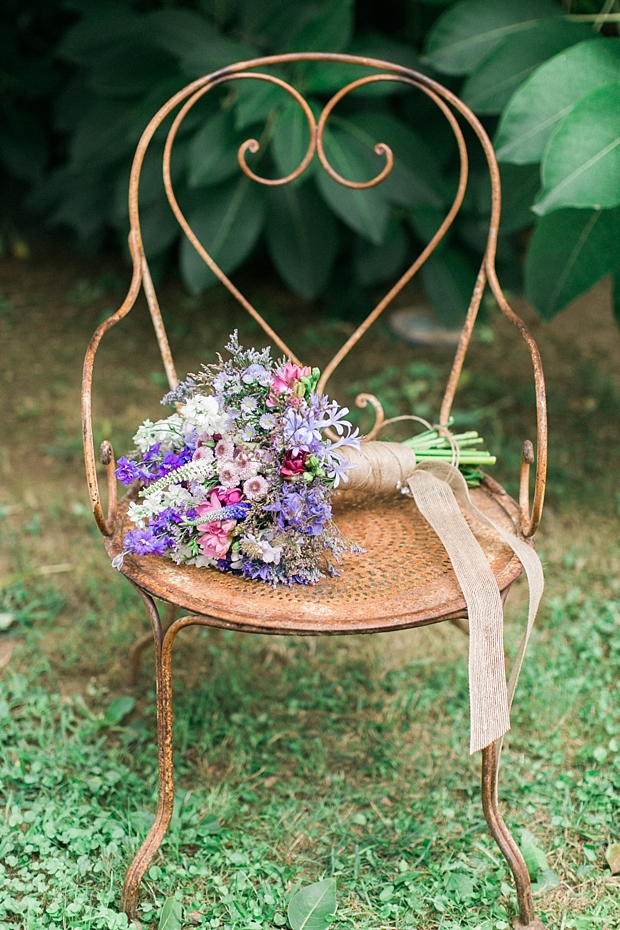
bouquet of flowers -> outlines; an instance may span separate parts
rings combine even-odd
[[[183,381],[161,401],[178,411],[154,423],[147,419],[135,434],[136,456],[119,458],[116,475],[123,484],[141,483],[137,501],[131,503],[127,514],[136,527],[125,535],[123,554],[113,561],[119,569],[126,554],[170,556],[176,563],[209,567],[274,584],[314,583],[335,570],[344,552],[361,551],[343,538],[333,523],[330,495],[348,477],[345,447],[360,448],[358,433],[345,418],[349,410],[316,393],[320,370],[299,366],[283,359],[275,364],[268,350],[242,349],[234,332],[226,348],[232,356]],[[336,439],[324,436],[328,428]]]

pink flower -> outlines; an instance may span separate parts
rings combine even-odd
[[[270,395],[266,403],[268,407],[276,406],[278,402],[278,396],[285,393],[289,393],[300,382],[302,377],[306,377],[311,375],[311,369],[307,366],[298,366],[288,360],[281,369],[276,369],[274,374],[270,379]]]
[[[218,520],[203,524],[199,524],[196,529],[204,535],[199,537],[198,542],[206,558],[220,559],[224,558],[230,546],[231,535],[236,525],[236,520],[227,520],[221,521]],[[211,493],[210,500],[199,505],[196,510],[199,517],[204,516],[210,512],[221,509],[223,503],[214,489]]]
[[[257,499],[262,497],[267,493],[269,486],[265,478],[259,475],[256,475],[246,480],[243,486],[244,493],[249,500]]]
[[[239,484],[240,478],[239,470],[234,462],[226,460],[228,461],[221,462],[219,466],[219,479],[221,484],[224,488],[231,489],[235,487]]]
[[[224,521],[216,521],[203,525],[198,526],[199,531],[205,530],[206,531],[203,535],[199,537],[198,542],[203,552],[204,556],[208,558],[221,559],[225,557],[230,545],[232,532],[236,525],[236,520],[226,520]]]
[[[211,490],[210,499],[200,504],[196,509],[197,515],[200,517],[205,515],[211,511],[221,509],[222,505],[221,499],[216,490]]]
[[[293,477],[299,476],[303,473],[305,466],[305,461],[309,453],[302,450],[295,455],[290,451],[286,452],[280,471],[285,480],[289,480]]]
[[[219,493],[224,506],[239,503],[242,499],[242,494],[239,488],[236,487],[231,489],[219,489]]]

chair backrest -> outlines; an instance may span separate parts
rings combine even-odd
[[[239,80],[260,80],[279,86],[298,103],[305,116],[309,131],[308,148],[298,167],[284,178],[268,179],[258,176],[246,163],[246,152],[258,152],[260,145],[256,139],[247,139],[238,150],[239,167],[255,183],[273,187],[288,184],[301,176],[316,155],[323,169],[332,179],[345,187],[358,190],[369,189],[381,183],[393,170],[394,156],[389,144],[380,141],[373,150],[385,159],[385,165],[376,177],[362,183],[342,177],[330,164],[324,147],[324,129],[334,107],[350,92],[365,85],[387,81],[396,82],[419,89],[442,111],[454,134],[460,155],[459,183],[454,200],[443,221],[427,245],[340,349],[324,370],[318,388],[322,392],[334,370],[379,316],[428,259],[452,225],[463,201],[468,180],[468,160],[467,147],[455,111],[471,126],[481,145],[488,164],[492,194],[491,216],[486,247],[441,406],[439,421],[443,426],[448,422],[457,385],[484,290],[487,283],[504,314],[517,326],[526,342],[533,361],[537,403],[537,473],[535,494],[531,518],[528,511],[528,535],[538,526],[543,502],[547,452],[545,388],[538,349],[526,326],[508,305],[496,276],[495,260],[501,201],[499,170],[490,139],[474,114],[456,95],[424,74],[386,61],[350,55],[310,52],[263,57],[228,66],[194,81],[178,92],[155,114],[140,139],[133,162],[129,187],[130,249],[133,261],[133,279],[127,298],[118,312],[100,327],[91,344],[92,355],[85,368],[91,371],[94,353],[104,332],[129,312],[142,285],[146,295],[167,376],[172,388],[178,383],[175,367],[142,242],[138,199],[141,171],[147,149],[156,131],[167,117],[180,107],[169,129],[163,155],[163,176],[167,198],[178,221],[192,245],[214,274],[263,329],[274,344],[295,361],[296,356],[219,267],[192,230],[175,196],[170,167],[173,145],[182,122],[198,101],[214,88]],[[366,73],[339,90],[325,105],[317,121],[310,105],[296,89],[281,78],[257,69],[294,62],[319,62],[362,66]],[[375,409],[376,422],[367,439],[375,435],[383,419],[381,405],[373,395],[363,394],[357,399],[360,407],[370,402]],[[533,460],[530,443],[524,454],[526,464]],[[90,417],[90,381],[87,392]],[[367,74],[369,68],[376,69],[376,73]]]

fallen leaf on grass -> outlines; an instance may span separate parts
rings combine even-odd
[[[182,924],[182,908],[181,903],[174,898],[168,898],[164,904],[160,916],[158,930],[181,930]]]
[[[612,875],[620,873],[620,844],[615,843],[608,846],[605,854],[607,862],[610,868]]]
[[[336,909],[335,879],[331,878],[314,883],[303,888],[291,897],[288,907],[288,917],[292,930],[326,930]]]
[[[108,706],[104,720],[104,725],[109,726],[116,726],[120,724],[127,715],[133,711],[136,703],[135,698],[131,697],[121,697],[113,699],[109,706]]]
[[[15,614],[7,612],[2,612],[4,613],[0,613],[0,631],[5,631],[14,623],[15,619]]]
[[[536,838],[529,830],[523,829],[521,832],[521,838],[520,849],[526,864],[531,879],[535,880],[539,872],[547,871],[549,868],[544,851],[538,846]]]

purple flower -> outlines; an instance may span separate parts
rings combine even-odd
[[[143,529],[132,530],[126,534],[124,542],[125,551],[134,553],[138,555],[146,555],[151,554],[164,555],[167,547],[166,540],[156,536],[150,526]]]
[[[313,487],[303,484],[296,484],[291,487],[286,487],[281,494],[280,500],[265,506],[264,510],[276,513],[277,527],[281,530],[292,527],[303,533],[310,535],[321,535],[332,515],[332,509],[329,501],[326,497],[326,489],[322,487]]]
[[[137,463],[122,456],[117,463],[117,467],[115,471],[115,475],[120,482],[125,485],[128,486],[141,477],[141,471]]]

